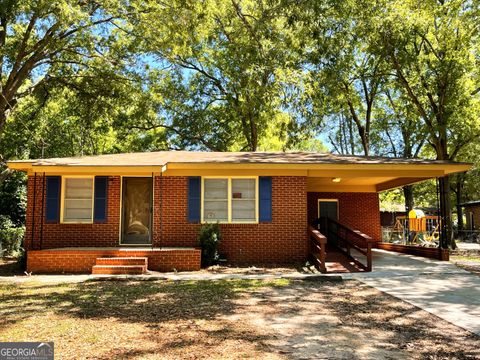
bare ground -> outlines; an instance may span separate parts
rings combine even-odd
[[[458,256],[456,255],[450,256],[450,261],[454,263],[456,266],[468,271],[476,275],[480,276],[480,255],[476,254],[471,254],[473,255],[463,256]]]
[[[329,358],[352,359],[396,359],[407,358],[430,359],[465,359],[480,358],[480,338],[448,323],[426,312],[356,281],[334,282],[232,280],[226,281],[176,282],[166,281],[111,281],[59,284],[48,284],[35,282],[0,284],[0,341],[54,341],[57,357],[64,359],[103,359],[120,358],[143,359],[232,359],[247,358],[280,359]]]
[[[20,260],[15,258],[0,258],[0,276],[4,276],[19,275],[23,274],[23,272]]]

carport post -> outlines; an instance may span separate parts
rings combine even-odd
[[[439,249],[448,249],[449,240],[448,239],[448,232],[447,221],[451,221],[450,217],[447,213],[446,208],[446,200],[447,202],[445,191],[441,191],[445,181],[448,181],[448,178],[442,177],[437,179],[437,202],[439,207],[440,225],[440,234]]]

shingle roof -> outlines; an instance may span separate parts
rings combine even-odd
[[[475,201],[471,201],[459,204],[457,205],[464,207],[480,205],[480,200],[473,200]]]
[[[455,162],[432,160],[413,159],[378,157],[366,157],[362,156],[340,155],[328,153],[308,152],[206,152],[184,151],[159,151],[157,152],[128,153],[91,156],[43,159],[29,160],[20,162],[30,163],[34,166],[162,166],[168,163],[236,163],[240,164],[245,163],[294,164],[425,164],[460,164]]]

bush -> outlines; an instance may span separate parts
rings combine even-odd
[[[220,227],[218,223],[212,224],[206,224],[202,226],[199,232],[198,239],[199,245],[201,248],[201,258],[202,266],[209,266],[216,263],[219,259],[218,246],[221,240],[221,234]]]
[[[25,231],[25,227],[15,227],[12,221],[6,216],[0,214],[0,256],[6,256],[19,257],[23,254],[22,242],[24,237]]]
[[[0,216],[2,215],[8,217],[13,223],[15,227],[20,227],[25,223],[27,194],[26,187],[26,175],[20,172],[11,172],[3,181],[0,181]],[[0,164],[0,173],[5,169],[4,165]]]

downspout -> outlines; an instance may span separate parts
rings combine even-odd
[[[35,171],[34,176],[34,180],[33,195],[32,214],[32,225],[31,234],[30,249],[33,250],[34,242],[34,236],[35,222],[35,218],[36,198],[36,186],[37,180],[36,182],[37,175]]]
[[[162,170],[160,173],[160,205],[159,224],[159,236],[160,244],[161,246],[162,240],[163,231],[162,233],[163,224],[163,167]]]
[[[154,172],[152,172],[152,190],[151,197],[152,195],[151,214],[151,248],[153,251],[154,245],[154,219],[155,215],[154,211],[155,207],[154,200],[154,196],[155,190],[154,192],[155,185],[155,181]]]
[[[45,217],[45,211],[44,207],[45,203],[45,172],[43,173],[42,188],[42,203],[41,222],[40,227],[41,225],[40,232],[40,251],[43,247],[43,225]]]

